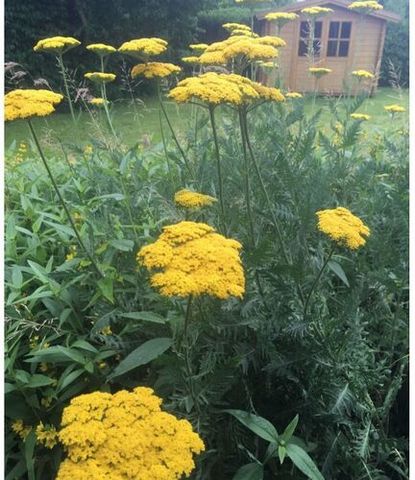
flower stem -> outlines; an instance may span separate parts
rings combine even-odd
[[[219,147],[217,131],[213,105],[209,105],[209,109],[210,121],[212,129],[216,155],[217,165],[218,182],[219,188],[219,198],[221,214],[221,221],[224,232],[225,230],[225,214],[223,192],[223,179],[221,165],[221,161]]]
[[[65,90],[73,122],[74,122],[75,126],[77,126],[77,122],[70,93],[66,75],[66,70],[63,62],[63,58],[61,54],[57,56],[57,58],[58,64],[60,68],[61,74],[63,78]]]
[[[306,320],[308,307],[311,298],[315,288],[317,285],[332,256],[334,252],[335,248],[335,245],[333,245],[323,265],[314,281],[304,304],[304,310],[303,314],[304,320]]]
[[[35,143],[43,163],[51,180],[52,184],[59,199],[66,214],[80,246],[84,251],[99,275],[104,278],[104,275],[99,268],[96,262],[88,250],[83,242],[81,237],[77,229],[67,206],[62,196],[47,162],[46,158],[42,150],[36,134],[30,119],[29,118],[28,123],[29,127]]]

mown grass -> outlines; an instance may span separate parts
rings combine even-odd
[[[122,140],[126,145],[131,146],[138,142],[155,143],[161,141],[159,110],[159,105],[156,98],[150,97],[142,100],[142,103],[134,105],[130,102],[118,102],[113,105],[112,112],[115,128],[118,132],[122,132]],[[49,133],[64,143],[88,144],[94,137],[94,128],[90,115],[86,112],[80,113],[78,139],[73,139],[73,125],[69,113],[57,113],[52,117],[33,120],[37,130],[45,136]],[[400,90],[389,88],[380,88],[374,96],[366,100],[358,111],[371,115],[371,119],[364,128],[369,129],[376,127],[388,128],[388,122],[385,122],[386,115],[383,109],[384,105],[398,103],[408,108],[409,104],[409,93],[408,89]],[[166,106],[170,119],[176,130],[186,130],[191,113],[191,105],[179,105],[167,101]],[[26,121],[17,121],[11,123],[7,123],[5,129],[5,138],[6,150],[13,142],[28,141],[29,133]],[[328,122],[331,117],[328,107],[328,98],[321,97],[316,100],[315,108],[324,107],[320,120],[322,126]],[[305,99],[306,105],[306,112],[310,113],[312,106],[312,97]],[[102,121],[106,123],[103,116]]]

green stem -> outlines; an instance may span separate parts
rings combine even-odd
[[[28,123],[30,130],[39,153],[44,165],[51,180],[53,186],[60,201],[75,234],[79,244],[91,262],[97,272],[100,276],[104,278],[103,274],[99,268],[96,262],[88,250],[83,242],[81,237],[77,229],[67,206],[62,196],[53,176],[43,152],[30,119],[29,118]]]
[[[160,110],[159,111],[159,119],[160,131],[166,162],[169,175],[173,191],[175,191],[175,184],[173,174],[171,168],[170,162],[169,161],[167,148],[164,133],[162,118],[162,114]]]
[[[108,104],[106,91],[106,87],[105,83],[102,83],[101,88],[101,95],[104,101],[103,106],[104,104],[104,109],[109,127],[112,133],[116,140],[118,140],[118,138],[113,126],[111,119],[110,113],[108,108]]]
[[[179,142],[175,133],[172,125],[169,118],[163,102],[161,92],[160,83],[161,82],[157,81],[157,88],[158,98],[160,105],[161,109],[163,113],[170,130],[175,143],[180,153],[189,172],[189,173],[193,176],[188,159]]]
[[[332,256],[334,252],[335,248],[335,245],[333,245],[324,263],[317,276],[312,285],[304,305],[304,313],[303,311],[304,320],[306,320],[307,315],[307,311],[309,303],[315,288],[317,285]]]
[[[223,179],[221,165],[221,161],[219,147],[217,131],[214,112],[214,106],[209,104],[209,109],[210,121],[212,129],[214,141],[216,157],[217,164],[217,168],[219,191],[219,198],[221,214],[221,222],[223,227],[223,231],[225,231],[225,214],[223,192]]]
[[[76,127],[77,125],[77,121],[76,119],[72,101],[67,80],[66,74],[66,70],[63,62],[63,58],[61,54],[57,56],[58,64],[60,68],[62,77],[63,77],[64,85],[69,105],[71,116]]]

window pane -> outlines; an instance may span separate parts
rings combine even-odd
[[[350,38],[351,30],[351,22],[344,22],[342,23],[341,34],[341,38],[344,39],[348,39]]]
[[[322,23],[321,21],[317,21],[316,23],[315,21],[315,26],[314,37],[317,38],[321,38],[322,32]]]
[[[330,40],[328,41],[327,52],[327,56],[330,57],[335,57],[337,54],[337,46],[338,42],[335,40]]]
[[[329,38],[333,38],[337,39],[339,37],[340,23],[341,22],[330,22],[329,34]],[[344,23],[343,24],[344,26]]]
[[[300,37],[303,38],[308,38],[310,29],[309,26],[309,22],[305,21],[302,21],[300,27]]]
[[[341,57],[346,57],[348,56],[349,46],[349,41],[340,41],[339,46],[339,51],[338,56]]]
[[[320,54],[321,48],[321,41],[319,40],[315,40],[313,43],[314,54],[317,56],[321,55]]]
[[[301,40],[300,39],[299,45],[298,56],[306,56],[307,54],[307,45],[305,41]]]

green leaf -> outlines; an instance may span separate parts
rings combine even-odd
[[[171,338],[166,338],[163,337],[150,340],[141,345],[131,353],[123,360],[120,363],[109,378],[111,379],[119,376],[142,365],[145,365],[159,356],[167,350],[171,346],[173,342]]]
[[[263,465],[258,463],[251,463],[241,467],[236,473],[233,478],[233,480],[262,480],[264,472]]]
[[[288,442],[292,436],[297,426],[299,418],[299,417],[298,413],[286,428],[284,432],[281,436],[281,439],[285,441],[286,442]]]
[[[143,312],[134,312],[124,313],[119,316],[123,318],[128,318],[137,320],[141,320],[150,322],[162,324],[166,323],[166,319],[163,317],[155,313],[151,312],[141,311]]]
[[[285,460],[286,452],[286,448],[284,446],[280,445],[278,448],[278,455],[280,462],[280,464],[283,464],[284,458]]]
[[[17,388],[16,386],[10,383],[6,382],[5,384],[4,382],[4,393],[7,394],[11,392],[16,390]]]
[[[35,262],[28,260],[28,263],[33,271],[36,277],[44,283],[49,283],[49,279],[47,275],[47,273],[43,267]]]
[[[12,271],[12,277],[11,275],[12,283],[13,287],[17,289],[21,289],[23,282],[23,276],[20,267],[16,265],[14,265]]]
[[[62,379],[62,376],[61,378],[57,388],[58,393],[62,390],[63,390],[78,378],[84,373],[84,369],[79,369],[70,373]]]
[[[294,444],[289,443],[286,447],[286,452],[288,456],[299,470],[309,477],[310,480],[324,480],[324,478],[313,461],[305,451],[301,448]]]
[[[117,239],[111,241],[110,244],[112,246],[116,249],[122,251],[132,251],[132,250],[134,246],[134,242],[130,240],[126,239]]]
[[[332,260],[328,261],[328,266],[330,270],[337,275],[338,278],[348,287],[350,287],[350,285],[346,275],[343,269],[340,264]]]
[[[113,279],[108,277],[106,277],[98,281],[98,286],[103,296],[112,303],[114,302],[113,293]]]
[[[29,433],[24,442],[24,453],[28,475],[28,480],[35,480],[34,464],[34,460],[33,455],[36,442],[36,437],[34,429]]]
[[[39,374],[35,374],[33,375],[32,375],[26,387],[31,388],[36,388],[49,385],[55,382],[54,381],[53,379],[47,376]]]
[[[273,425],[267,420],[261,417],[252,414],[248,412],[237,410],[233,410],[229,409],[224,411],[229,413],[235,417],[239,421],[253,432],[262,438],[270,442],[278,442],[278,435],[277,431]]]

